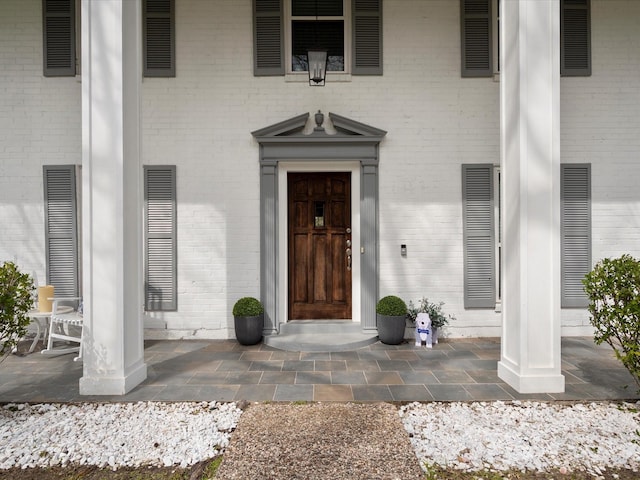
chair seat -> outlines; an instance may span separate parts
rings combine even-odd
[[[52,315],[51,320],[52,323],[62,323],[77,326],[81,326],[83,322],[83,316],[74,311],[73,313],[57,315]]]

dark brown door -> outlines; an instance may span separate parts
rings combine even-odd
[[[288,208],[289,319],[350,319],[352,314],[351,307],[351,174],[344,172],[288,173]]]

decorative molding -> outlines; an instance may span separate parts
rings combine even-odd
[[[278,276],[287,272],[278,272],[277,234],[278,230],[277,199],[278,188],[286,188],[278,184],[277,177],[278,162],[292,160],[304,162],[351,162],[360,161],[363,190],[361,194],[361,223],[360,228],[362,240],[366,247],[362,256],[361,301],[361,324],[364,331],[375,331],[375,304],[378,294],[378,182],[379,144],[388,132],[333,113],[328,114],[331,130],[325,117],[322,124],[316,124],[322,117],[318,110],[309,126],[310,114],[306,113],[252,132],[253,136],[260,145],[260,201],[261,253],[260,263],[261,275],[261,299],[265,307],[265,335],[279,333],[280,324],[278,316]]]

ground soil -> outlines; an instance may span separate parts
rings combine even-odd
[[[162,467],[121,468],[116,470],[103,469],[93,466],[74,466],[46,468],[36,468],[0,470],[0,479],[5,480],[200,480],[211,479],[220,463],[221,457],[214,459],[207,460],[185,469],[173,467],[166,468]]]
[[[216,469],[211,467],[211,461],[206,461],[187,469],[150,467],[143,467],[135,469],[119,469],[115,471],[99,469],[95,467],[40,468],[24,469],[0,470],[0,479],[15,480],[180,480],[204,480],[215,478],[211,476]],[[596,478],[606,480],[637,480],[640,476],[640,472],[634,472],[630,470],[612,470],[604,472],[602,476],[596,477],[585,472],[575,472],[564,474],[557,472],[522,472],[518,471],[500,472],[479,472],[467,473],[449,469],[433,468],[424,476],[425,480],[500,480],[504,479],[515,480],[592,480]]]

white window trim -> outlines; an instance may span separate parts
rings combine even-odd
[[[500,169],[500,165],[494,165],[493,172],[493,184],[494,206],[494,227],[495,249],[495,281],[496,301],[495,312],[501,312],[501,287],[502,283],[501,279],[502,249],[502,240],[501,229],[502,217],[501,212],[500,181],[501,183]]]
[[[343,16],[342,16],[344,27],[344,71],[340,72],[327,71],[327,77],[331,77],[331,82],[346,82],[351,81],[352,49],[352,23],[351,0],[343,0]],[[292,63],[292,33],[291,29],[292,19],[292,13],[291,0],[285,0],[283,12],[284,21],[285,79],[288,82],[308,82],[309,76],[307,71],[299,72],[294,72],[291,67]],[[317,16],[318,20],[334,20],[340,17],[333,17]],[[316,20],[315,16],[307,17],[295,17],[297,19]]]
[[[501,0],[491,0],[492,2],[491,6],[492,10],[492,35],[493,63],[492,67],[493,69],[494,81],[499,81],[500,75],[500,60],[499,56],[500,46],[500,6]]]

